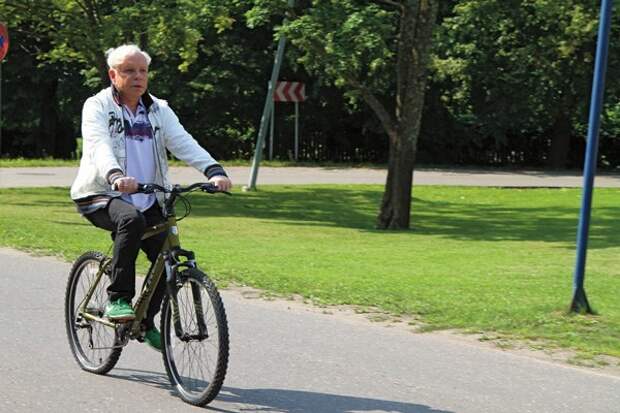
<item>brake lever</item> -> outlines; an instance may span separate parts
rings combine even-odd
[[[232,196],[232,193],[231,193],[227,191],[221,191],[217,189],[218,187],[214,185],[210,184],[211,185],[206,185],[201,188],[202,190],[203,191],[212,194],[218,193],[222,193],[228,195],[228,196]]]

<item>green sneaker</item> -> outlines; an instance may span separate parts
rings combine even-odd
[[[121,298],[117,300],[109,302],[106,306],[104,317],[106,317],[112,321],[129,321],[134,319],[135,315],[134,311],[129,303],[124,299]]]
[[[144,342],[156,351],[161,352],[162,350],[161,334],[157,328],[153,327],[145,332]]]

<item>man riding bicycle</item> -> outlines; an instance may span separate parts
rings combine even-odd
[[[86,100],[82,114],[83,153],[77,176],[71,188],[71,197],[76,203],[79,212],[94,225],[112,232],[114,243],[109,286],[107,290],[109,301],[104,314],[111,321],[124,322],[136,318],[131,303],[135,293],[135,263],[140,247],[151,262],[155,261],[166,237],[165,232],[141,242],[145,228],[165,220],[161,211],[163,194],[137,194],[138,183],[156,183],[163,186],[168,186],[168,168],[166,150],[197,169],[222,191],[229,191],[232,185],[223,168],[196,141],[183,127],[167,102],[150,95],[147,91],[150,56],[135,45],[124,45],[107,51],[108,72],[112,85]],[[165,291],[165,277],[162,277],[150,302],[145,323],[145,342],[157,350],[161,350],[161,338],[153,320],[159,310]]]

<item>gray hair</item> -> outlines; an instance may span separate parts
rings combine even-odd
[[[138,46],[131,44],[126,44],[120,46],[116,48],[111,48],[106,51],[105,54],[107,58],[107,64],[109,68],[114,68],[123,62],[126,57],[136,54],[140,54],[146,58],[147,66],[150,65],[151,59],[148,53],[141,50]]]

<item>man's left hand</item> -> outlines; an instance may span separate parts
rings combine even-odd
[[[219,175],[211,178],[207,181],[215,185],[219,191],[225,191],[229,192],[232,187],[232,183],[231,181],[228,177]]]

